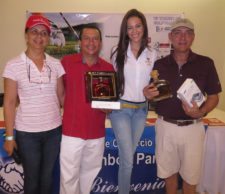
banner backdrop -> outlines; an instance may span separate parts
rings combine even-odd
[[[103,45],[102,50],[100,56],[110,62],[110,56],[112,48],[117,45],[119,35],[120,25],[124,14],[85,13],[61,13],[63,12],[55,13],[34,13],[28,12],[27,15],[35,14],[39,14],[43,15],[48,18],[51,24],[51,30],[52,28],[50,44],[47,50],[49,54],[59,58],[66,54],[75,53],[80,51],[79,44],[79,36],[80,30],[84,24],[92,24],[97,26],[101,29],[102,35],[102,39]],[[158,59],[170,53],[171,47],[168,37],[170,23],[180,17],[183,17],[183,14],[145,14],[149,31],[149,45],[158,51]]]
[[[136,151],[134,159],[134,164],[131,181],[131,194],[160,194],[164,193],[164,189],[165,183],[162,179],[158,178],[156,174],[155,146],[155,133],[154,126],[146,126],[143,134]],[[93,183],[92,190],[91,194],[114,194],[118,193],[118,187],[117,183],[118,169],[119,162],[117,145],[115,137],[111,128],[107,128],[106,131],[105,151],[103,160],[103,164],[102,168],[100,172]]]
[[[134,166],[132,175],[131,186],[131,194],[163,194],[164,192],[165,182],[161,179],[157,177],[156,172],[155,147],[155,132],[153,122],[155,122],[151,120],[147,120],[145,129],[136,151],[134,159]],[[117,178],[119,161],[117,144],[112,128],[106,128],[105,150],[103,159],[102,168],[93,183],[92,188],[91,194],[117,194],[118,192]],[[3,138],[4,128],[0,129],[0,194],[23,194],[23,189],[24,179],[23,170],[21,165],[17,165],[12,158],[7,155],[3,148],[4,136]],[[53,194],[59,194],[59,164],[58,160],[55,167],[54,178],[54,189]]]

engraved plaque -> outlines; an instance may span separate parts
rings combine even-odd
[[[117,89],[116,84],[116,73],[114,72],[99,72],[96,71],[92,72],[87,72],[85,76],[86,84],[86,90],[87,100],[90,101],[117,101],[118,99]]]

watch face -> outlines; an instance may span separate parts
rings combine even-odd
[[[96,100],[103,101],[114,101],[118,100],[118,97],[116,83],[116,73],[114,72],[98,72],[94,71],[96,72],[87,72],[85,76],[86,86],[86,92],[87,100],[90,101]]]

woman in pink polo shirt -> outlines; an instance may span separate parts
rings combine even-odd
[[[49,21],[41,15],[31,15],[26,23],[25,32],[25,38],[27,45],[27,50],[7,63],[3,74],[5,94],[4,95],[4,115],[6,127],[6,135],[4,147],[8,154],[12,155],[14,149],[18,149],[21,158],[24,171],[24,194],[51,194],[52,174],[53,168],[59,152],[61,137],[61,121],[60,108],[63,103],[64,92],[62,76],[65,72],[60,62],[45,53],[45,49],[49,42],[51,29]],[[14,128],[16,131],[16,137],[14,137]]]

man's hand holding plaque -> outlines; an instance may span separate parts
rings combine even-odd
[[[159,74],[157,70],[153,70],[151,73],[151,77],[153,80],[153,86],[156,87],[159,93],[160,94],[156,96],[151,100],[154,102],[160,101],[168,98],[171,98],[172,96],[170,85],[168,81],[166,80],[164,80],[158,79]]]
[[[107,109],[120,109],[120,104],[118,101],[117,103],[118,97],[116,82],[116,73],[114,72],[91,72],[91,71],[86,73],[85,77],[86,83],[86,90],[87,100],[91,102],[92,108]]]

